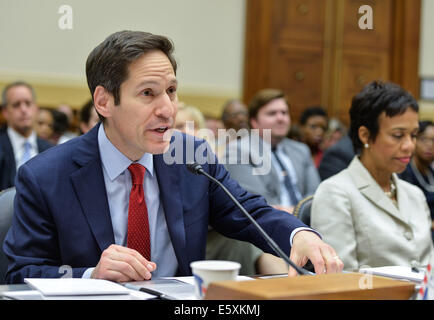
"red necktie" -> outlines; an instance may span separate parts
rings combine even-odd
[[[146,259],[151,262],[151,256],[150,237],[148,215],[145,198],[144,197],[143,183],[144,175],[146,170],[145,167],[137,163],[129,165],[128,170],[130,171],[132,180],[132,187],[129,200],[128,221],[127,247],[137,251]]]

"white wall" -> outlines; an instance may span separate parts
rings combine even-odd
[[[86,86],[84,66],[89,52],[107,36],[113,32],[124,29],[143,30],[166,35],[175,42],[175,54],[179,63],[178,77],[180,81],[180,92],[188,92],[232,96],[240,96],[242,91],[244,44],[245,10],[246,0],[57,0],[0,0],[0,82],[9,81],[21,78],[30,81],[35,80],[40,83]],[[422,0],[420,55],[419,73],[421,77],[434,77],[434,0]],[[57,22],[61,16],[57,11],[62,4],[69,4],[73,10],[73,30],[60,30]]]
[[[241,94],[242,89],[245,0],[71,0],[0,0],[0,80],[15,80],[18,76],[30,80],[35,79],[40,82],[85,85],[85,61],[90,51],[106,37],[113,32],[126,29],[147,31],[168,36],[175,42],[175,55],[179,63],[178,76],[181,90],[209,93]],[[61,30],[58,26],[58,21],[61,16],[58,12],[60,5],[69,4],[73,10],[73,30]]]
[[[434,0],[422,0],[421,19],[421,26],[420,51],[419,72],[420,78],[434,78]],[[429,119],[434,120],[434,101],[419,101],[420,109],[421,119]]]
[[[421,19],[421,23],[420,54],[420,58],[419,73],[420,77],[434,78],[434,0],[422,0]]]

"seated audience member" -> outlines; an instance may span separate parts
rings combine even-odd
[[[52,146],[48,141],[37,137],[34,127],[38,111],[34,89],[28,83],[22,82],[15,82],[6,86],[2,93],[2,113],[7,123],[7,128],[2,129],[0,133],[0,150],[3,150],[0,154],[0,190],[6,189],[15,185],[15,176],[19,167],[28,160],[37,154],[46,150]]]
[[[56,145],[61,144],[71,139],[70,137],[66,137],[64,134],[67,130],[69,126],[67,116],[62,112],[55,109],[52,109],[51,111],[53,115],[54,122],[53,123],[53,134],[51,140],[52,143]]]
[[[195,135],[198,130],[205,128],[205,119],[201,111],[195,107],[187,105],[184,103],[180,103],[178,107],[178,111],[176,116],[175,125],[175,129],[190,135]]]
[[[432,221],[434,218],[434,171],[431,166],[431,165],[434,160],[434,123],[431,121],[421,121],[419,124],[419,130],[416,145],[415,153],[405,171],[399,175],[401,179],[405,180],[419,187],[425,195],[430,211]],[[434,240],[434,222],[431,226],[432,239]]]
[[[79,127],[80,135],[87,133],[91,129],[99,122],[99,118],[97,113],[94,107],[92,99],[91,99],[83,105],[80,111],[79,120]]]
[[[304,110],[300,118],[300,129],[302,141],[309,146],[312,155],[312,159],[314,163],[317,169],[319,165],[323,156],[322,144],[324,140],[325,134],[328,128],[328,118],[327,113],[322,107],[316,106],[318,107],[310,107]]]
[[[225,129],[233,129],[236,131],[243,129],[249,130],[248,117],[248,111],[246,106],[241,101],[236,99],[229,100],[224,106],[222,113],[222,121]]]
[[[347,130],[345,126],[339,119],[335,118],[330,118],[328,122],[328,128],[326,133],[325,134],[323,142],[321,146],[322,150],[324,151],[336,144],[341,138],[347,134]]]
[[[288,272],[288,268],[283,260],[272,255],[264,252],[252,244],[246,242],[228,238],[222,235],[209,226],[207,239],[206,256],[206,260],[226,260],[239,262],[241,265],[240,274],[245,275],[262,274],[283,273]],[[188,134],[197,136],[197,131],[205,128],[205,124],[204,117],[199,109],[194,107],[182,104],[178,109],[175,122],[175,129]],[[194,126],[190,126],[192,121]],[[198,136],[200,139],[205,137]]]
[[[59,139],[59,142],[62,143],[67,141],[75,137],[77,137],[76,128],[71,128],[74,124],[74,112],[71,107],[67,104],[60,104],[57,108],[57,110],[65,114],[67,117],[68,126],[66,130]]]
[[[36,123],[35,130],[38,136],[39,137],[48,141],[50,141],[54,131],[53,129],[54,123],[54,118],[51,109],[47,108],[40,107],[37,115],[37,119]]]
[[[355,154],[351,138],[347,133],[334,145],[329,148],[325,150],[323,157],[318,168],[318,172],[322,181],[338,173],[348,167],[353,158],[354,158]]]
[[[334,247],[344,263],[346,270],[357,270],[363,266],[377,267],[395,265],[399,266],[422,267],[427,266],[433,250],[431,238],[431,219],[425,196],[419,188],[398,178],[396,174],[404,171],[414,151],[418,129],[418,104],[412,96],[398,85],[374,81],[366,86],[353,98],[350,113],[351,122],[350,133],[355,150],[361,151],[354,158],[347,169],[321,183],[314,196],[311,215],[311,225],[320,232],[324,240]]]
[[[228,161],[226,166],[232,177],[238,181],[246,190],[264,196],[269,204],[291,213],[294,206],[303,198],[314,193],[320,181],[318,173],[312,161],[310,150],[305,144],[286,138],[290,125],[289,105],[282,91],[275,89],[264,89],[256,93],[249,105],[250,128],[258,130],[260,138],[256,147],[252,140],[252,136],[243,137],[239,142],[234,141],[228,145]],[[266,159],[271,160],[270,170],[255,175],[256,166],[263,160],[257,158],[261,154]],[[232,164],[231,157],[239,154],[241,163]],[[265,132],[270,132],[270,142],[263,139]],[[244,159],[248,159],[248,163],[244,163]]]
[[[215,117],[207,115],[204,115],[205,119],[205,124],[207,129],[210,129],[213,133],[216,138],[218,135],[218,129],[224,129],[224,126],[221,120]]]
[[[221,118],[225,129],[225,135],[221,135],[217,137],[216,144],[216,153],[220,160],[224,161],[227,145],[227,144],[236,139],[239,139],[249,134],[248,113],[247,107],[244,104],[244,103],[237,99],[231,99],[225,103],[223,109]]]

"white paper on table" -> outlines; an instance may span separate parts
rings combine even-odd
[[[97,279],[67,278],[48,279],[34,278],[25,278],[24,281],[45,296],[66,296],[89,295],[126,295],[130,294],[130,290],[119,284],[110,281]]]
[[[383,266],[385,267],[363,268],[359,269],[359,272],[369,274],[387,277],[402,280],[406,280],[418,283],[422,282],[424,277],[424,272],[413,272],[411,267],[403,266]]]
[[[124,294],[118,295],[119,294],[103,295],[80,295],[70,296],[66,295],[50,296],[46,296],[42,295],[39,291],[35,290],[24,290],[20,291],[11,291],[3,292],[2,296],[9,299],[18,300],[147,300],[155,298],[155,296],[143,292],[131,290],[129,295]]]

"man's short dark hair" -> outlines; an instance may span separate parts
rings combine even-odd
[[[160,50],[167,56],[176,74],[177,64],[172,54],[174,49],[173,43],[166,37],[145,32],[137,31],[120,31],[110,35],[89,54],[86,64],[86,74],[88,84],[92,97],[97,86],[100,85],[113,95],[115,105],[120,104],[120,86],[128,77],[128,68],[130,64],[139,58],[144,54],[156,50]]]
[[[384,111],[387,117],[393,117],[405,113],[409,107],[417,113],[419,109],[417,102],[411,94],[398,85],[390,82],[386,83],[379,81],[373,81],[364,87],[360,93],[353,97],[350,112],[350,135],[355,150],[360,150],[363,145],[359,137],[358,131],[361,126],[365,126],[369,130],[370,136],[370,140],[375,141],[379,131],[379,117]]]
[[[22,81],[16,81],[14,82],[9,84],[3,89],[2,93],[2,97],[1,106],[6,107],[7,105],[7,91],[12,88],[15,87],[22,86],[27,87],[30,91],[32,95],[33,101],[36,102],[36,94],[34,89],[29,83]]]
[[[268,88],[267,89],[263,89],[257,92],[253,97],[250,102],[248,106],[249,112],[249,119],[255,119],[260,109],[271,101],[275,99],[282,98],[284,98],[289,108],[289,104],[288,101],[285,96],[284,92],[278,89],[274,89]]]
[[[305,109],[302,113],[300,117],[300,123],[301,125],[305,125],[306,124],[308,119],[313,116],[322,116],[328,119],[328,116],[326,111],[323,107],[319,106],[313,106]]]

